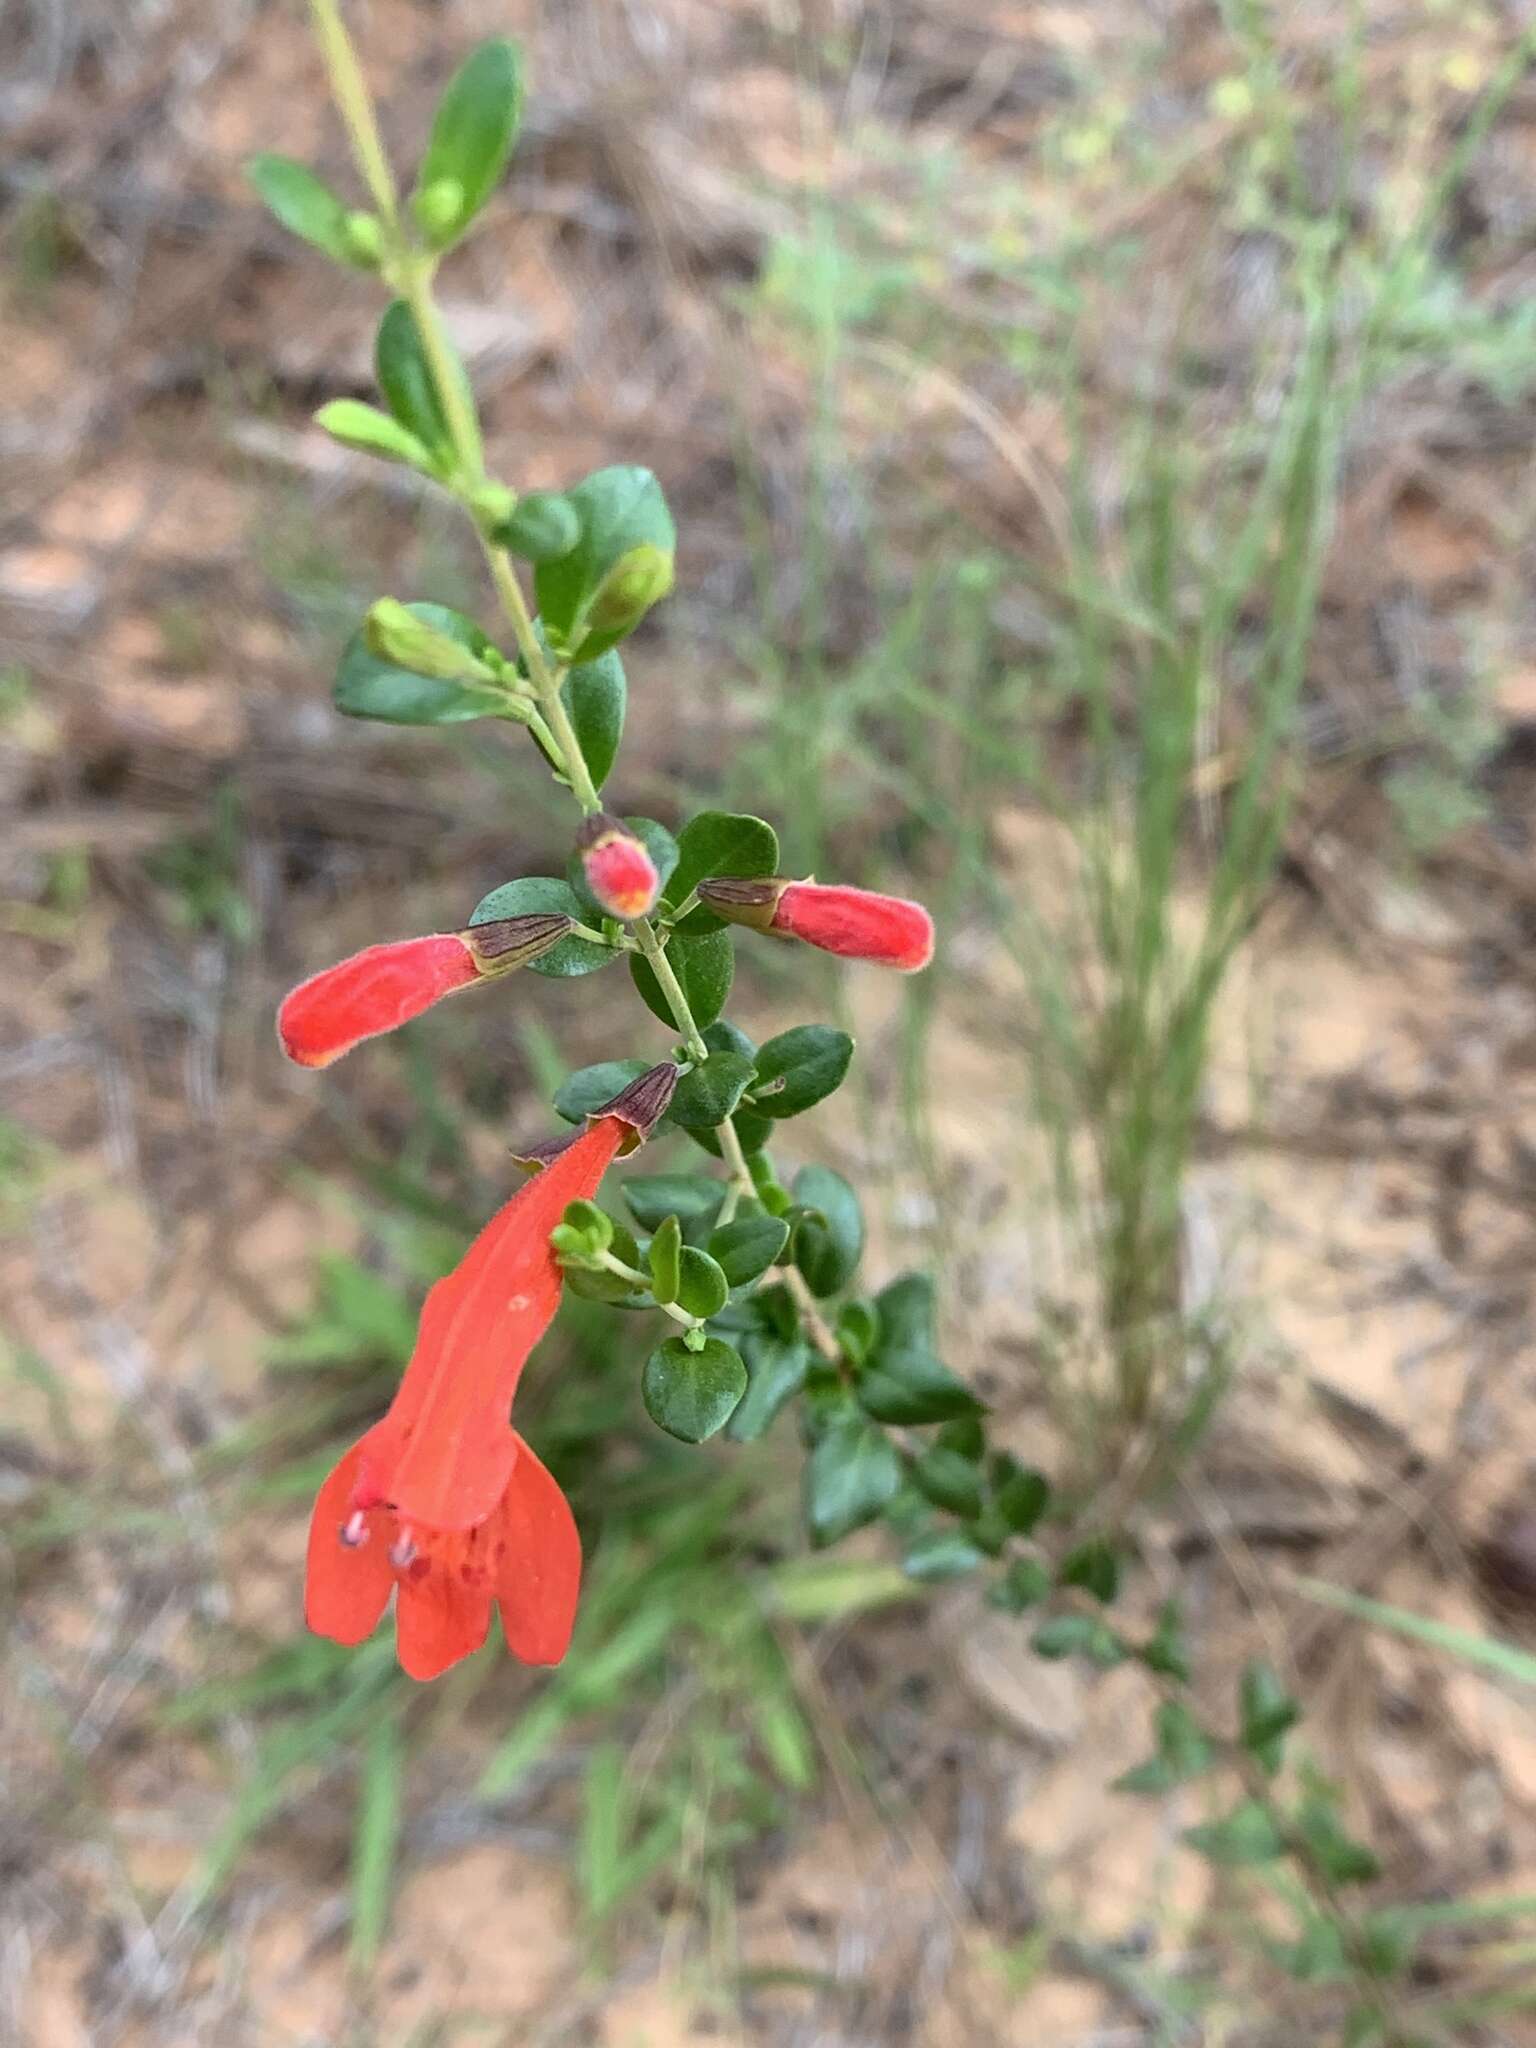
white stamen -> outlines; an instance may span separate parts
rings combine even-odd
[[[367,1539],[368,1533],[365,1511],[358,1509],[353,1512],[339,1530],[339,1541],[348,1548],[359,1548]]]

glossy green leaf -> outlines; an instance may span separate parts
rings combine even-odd
[[[481,900],[469,920],[471,926],[531,913],[557,913],[582,921],[583,907],[565,881],[550,877],[523,877],[500,886]],[[529,971],[554,978],[568,978],[591,973],[621,956],[616,949],[571,935],[529,963]]]
[[[1303,1800],[1295,1818],[1297,1829],[1305,1840],[1314,1862],[1334,1884],[1370,1883],[1381,1874],[1381,1862],[1369,1847],[1350,1836],[1340,1824],[1334,1801],[1320,1793],[1314,1793]]]
[[[735,1440],[748,1441],[763,1435],[789,1400],[803,1388],[811,1360],[810,1348],[802,1338],[771,1331],[755,1331],[742,1338],[741,1351],[749,1372],[749,1386],[732,1418],[728,1432]]]
[[[1158,1706],[1154,1721],[1157,1742],[1156,1755],[1114,1780],[1114,1790],[1146,1795],[1161,1794],[1207,1771],[1216,1760],[1217,1750],[1188,1707],[1178,1700],[1168,1700]]]
[[[1170,1600],[1161,1607],[1155,1633],[1138,1651],[1139,1659],[1147,1668],[1159,1674],[1187,1684],[1192,1674],[1183,1634],[1182,1614],[1179,1602]]]
[[[558,559],[572,550],[580,538],[580,520],[576,509],[561,492],[531,492],[518,499],[510,514],[495,526],[492,537],[516,556],[535,564]]]
[[[449,82],[436,109],[428,148],[419,169],[414,196],[418,201],[436,192],[453,191],[458,196],[455,205],[416,206],[417,217],[434,248],[446,248],[462,234],[503,176],[517,137],[522,111],[523,83],[521,53],[516,45],[503,37],[481,43],[463,62]]]
[[[840,1416],[817,1442],[805,1467],[805,1496],[807,1520],[813,1542],[819,1546],[834,1542],[876,1517],[902,1486],[902,1470],[899,1455],[884,1433],[854,1413]]]
[[[654,1230],[670,1215],[675,1215],[684,1223],[710,1219],[717,1213],[723,1201],[725,1191],[722,1183],[702,1175],[669,1173],[629,1178],[622,1183],[620,1191],[641,1229]]]
[[[675,1298],[679,1306],[702,1320],[707,1320],[725,1306],[730,1290],[725,1274],[717,1262],[707,1252],[685,1243],[681,1248],[678,1291]]]
[[[793,1028],[767,1041],[757,1053],[757,1078],[752,1091],[752,1108],[771,1119],[782,1119],[802,1113],[832,1094],[846,1076],[855,1044],[850,1035],[826,1026],[808,1025]]]
[[[334,701],[345,715],[407,725],[441,725],[505,715],[507,699],[503,689],[475,682],[420,675],[372,652],[365,627],[358,628],[346,645],[334,684]],[[401,607],[429,628],[462,645],[473,658],[496,652],[485,634],[468,619],[444,605],[415,603]]]
[[[788,1226],[783,1220],[764,1213],[739,1217],[715,1230],[708,1243],[709,1253],[719,1264],[732,1288],[748,1285],[777,1262],[788,1240]]]
[[[716,1433],[730,1420],[747,1387],[747,1370],[737,1352],[721,1339],[711,1337],[699,1351],[692,1351],[679,1339],[669,1339],[647,1360],[642,1379],[642,1395],[648,1414],[659,1427],[683,1441],[696,1445]]]
[[[958,1453],[935,1446],[918,1458],[913,1465],[911,1475],[914,1483],[928,1500],[961,1518],[975,1517],[981,1513],[983,1501],[980,1479],[975,1464]]]
[[[561,694],[594,787],[600,791],[617,757],[624,729],[628,687],[622,662],[617,652],[610,652],[597,660],[580,664],[570,670],[562,685]]]
[[[401,463],[428,474],[437,473],[432,450],[391,415],[371,405],[352,399],[337,399],[321,407],[314,416],[315,424],[341,445],[384,459]]]
[[[594,623],[617,579],[621,584],[635,560],[670,562],[675,554],[675,528],[659,483],[649,469],[620,464],[597,471],[565,493],[580,522],[580,537],[571,551],[536,566],[535,585],[542,625],[556,647],[578,646],[583,657],[590,660],[624,637],[643,614],[645,605],[603,624]]]
[[[653,1293],[657,1302],[663,1305],[676,1303],[681,1282],[682,1239],[679,1219],[674,1215],[666,1218],[653,1234],[649,1249],[649,1264]]]
[[[752,1078],[753,1068],[750,1058],[736,1053],[712,1053],[706,1061],[692,1069],[679,1083],[668,1110],[670,1121],[683,1127],[718,1126],[735,1109]]]
[[[947,1423],[938,1432],[936,1442],[943,1448],[957,1452],[979,1465],[986,1455],[987,1443],[985,1428],[977,1416],[968,1416]],[[1003,1453],[993,1465],[993,1486],[998,1487],[1005,1475],[1001,1467],[1015,1463]],[[876,1334],[878,1334],[878,1313],[876,1313]]]
[[[1277,1860],[1284,1852],[1284,1844],[1275,1822],[1266,1807],[1249,1799],[1241,1803],[1230,1813],[1219,1820],[1191,1828],[1184,1832],[1185,1841],[1211,1862],[1224,1867],[1249,1866]]]
[[[289,157],[262,153],[247,161],[245,175],[278,223],[337,262],[352,268],[376,269],[351,227],[352,212],[310,169]]]
[[[561,1084],[553,1099],[553,1106],[558,1114],[570,1123],[577,1123],[609,1101],[648,1070],[653,1063],[640,1059],[600,1062],[578,1070]]]
[[[876,1298],[881,1332],[858,1382],[858,1398],[868,1413],[887,1423],[914,1424],[960,1420],[977,1415],[983,1405],[945,1366],[932,1348],[933,1314],[933,1286],[925,1275],[913,1273],[889,1283]]]
[[[668,947],[666,957],[682,987],[694,1019],[701,1029],[717,1019],[729,994],[734,968],[734,952],[728,932],[723,931],[694,937],[676,934]],[[674,1016],[648,963],[638,955],[631,955],[631,974],[637,990],[653,1015],[676,1029]]]
[[[770,1122],[748,1110],[739,1108],[731,1120],[742,1149],[750,1164],[759,1157],[772,1134],[773,1127]],[[723,1156],[716,1131],[701,1127],[689,1127],[688,1134],[702,1149],[717,1159]]]
[[[679,862],[667,892],[668,903],[680,906],[703,878],[722,876],[747,877],[775,875],[779,857],[778,837],[770,825],[755,816],[708,810],[689,820],[678,836]],[[690,932],[719,929],[723,921],[701,904],[689,914],[682,928]]]
[[[447,418],[410,306],[398,299],[386,309],[377,334],[375,352],[376,377],[391,415],[430,451],[436,465],[446,472],[455,464],[453,441]],[[473,395],[467,377],[445,333],[444,339],[452,374],[465,403],[466,418],[476,419]],[[478,428],[474,456],[479,459]]]
[[[823,1299],[842,1290],[852,1280],[863,1252],[864,1220],[858,1198],[850,1184],[832,1169],[815,1165],[800,1169],[792,1187],[796,1202],[812,1214],[802,1217],[796,1225],[793,1240],[793,1260],[813,1292]]]

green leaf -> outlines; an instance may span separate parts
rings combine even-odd
[[[495,526],[492,537],[516,556],[535,564],[556,559],[572,551],[580,537],[580,520],[576,509],[562,493],[533,491],[519,498],[510,514]]]
[[[981,1404],[932,1352],[913,1350],[888,1351],[881,1348],[858,1380],[857,1395],[866,1412],[883,1422],[894,1424],[923,1424],[976,1414]]]
[[[651,1063],[640,1058],[596,1063],[576,1071],[564,1081],[554,1095],[553,1106],[559,1115],[572,1124],[580,1123],[586,1116],[611,1100],[622,1090],[650,1069]]]
[[[373,653],[363,626],[347,642],[334,684],[334,700],[345,715],[408,725],[441,725],[505,715],[507,700],[504,690],[472,682],[419,675]],[[447,607],[431,603],[414,603],[401,607],[428,628],[456,642],[477,660],[495,652],[491,642],[473,622]]]
[[[632,603],[625,601],[629,579],[642,570],[641,582],[659,584],[664,572],[668,585],[676,543],[675,528],[658,481],[647,468],[623,464],[598,470],[565,494],[580,521],[580,537],[571,551],[536,566],[535,586],[542,625],[556,648],[576,646],[588,661],[624,637],[649,607],[641,595]]]
[[[677,1301],[681,1280],[682,1240],[679,1218],[672,1214],[653,1233],[649,1249],[649,1265],[654,1297],[658,1304],[667,1305]]]
[[[581,920],[584,909],[566,882],[552,877],[524,877],[499,886],[480,901],[468,922],[473,926],[509,917],[537,913],[557,913]],[[620,957],[617,949],[572,935],[527,964],[531,972],[555,978],[567,978],[589,974]]]
[[[1284,1735],[1300,1718],[1301,1706],[1288,1692],[1270,1665],[1257,1659],[1244,1667],[1239,1684],[1240,1741],[1272,1777],[1279,1769],[1283,1759]]]
[[[728,1433],[738,1441],[752,1441],[765,1433],[784,1406],[803,1387],[811,1360],[810,1348],[799,1336],[787,1337],[774,1332],[752,1332],[743,1338],[741,1349],[750,1376],[748,1388],[732,1418]]]
[[[1038,1524],[1049,1502],[1051,1489],[1044,1475],[1021,1464],[1009,1454],[1003,1453],[995,1460],[993,1468],[993,1501],[1000,1515],[1014,1533],[1028,1536]]]
[[[957,1452],[974,1463],[982,1463],[987,1447],[986,1430],[977,1416],[968,1416],[945,1424],[939,1431],[936,1440],[940,1447]],[[1001,1468],[1015,1462],[1002,1453],[994,1464],[993,1483],[995,1487],[1002,1484],[1005,1476]],[[875,1328],[870,1340],[871,1345],[879,1329],[878,1311],[875,1311]]]
[[[1177,1601],[1171,1600],[1162,1605],[1154,1634],[1138,1652],[1139,1660],[1150,1670],[1187,1684],[1191,1678],[1191,1669],[1183,1637],[1181,1608]]]
[[[858,1198],[850,1184],[832,1169],[815,1165],[802,1168],[792,1184],[796,1202],[809,1212],[794,1226],[793,1259],[813,1292],[822,1298],[836,1293],[848,1284],[858,1267],[864,1244],[864,1221]]]
[[[918,1458],[912,1468],[912,1480],[928,1500],[962,1518],[976,1517],[981,1513],[983,1501],[979,1477],[975,1465],[958,1453],[935,1446]]]
[[[936,1530],[920,1537],[910,1545],[903,1559],[903,1569],[908,1576],[923,1582],[940,1582],[965,1575],[984,1561],[984,1553],[958,1531]]]
[[[567,1289],[585,1298],[627,1308],[651,1307],[654,1299],[648,1289],[638,1289],[616,1274],[600,1269],[569,1268],[564,1275]],[[610,1220],[613,1234],[609,1249],[614,1257],[634,1270],[644,1271],[638,1246],[632,1233],[622,1224]]]
[[[590,1254],[607,1252],[613,1244],[615,1227],[613,1221],[595,1202],[585,1198],[577,1198],[568,1203],[562,1215],[560,1228],[582,1241],[582,1249]]]
[[[571,668],[562,685],[561,694],[594,787],[601,791],[617,755],[623,734],[627,699],[627,682],[621,659],[615,651]]]
[[[1190,1710],[1182,1702],[1171,1700],[1159,1704],[1154,1721],[1157,1743],[1157,1756],[1116,1779],[1114,1789],[1135,1793],[1161,1793],[1208,1770],[1216,1759],[1215,1747]]]
[[[411,308],[402,300],[393,301],[384,314],[376,337],[375,362],[377,380],[392,416],[431,452],[436,467],[445,474],[456,465],[453,438]],[[468,379],[445,334],[444,340],[455,380],[465,402],[466,416],[475,420],[475,406]],[[474,458],[479,459],[478,430]]]
[[[437,472],[431,449],[389,414],[369,404],[350,399],[337,399],[322,406],[314,416],[316,425],[343,446],[403,464],[430,475]]]
[[[1224,1867],[1244,1867],[1274,1861],[1284,1853],[1284,1844],[1274,1821],[1266,1807],[1256,1801],[1246,1800],[1222,1819],[1188,1829],[1184,1833],[1185,1841],[1214,1864]]]
[[[449,82],[436,109],[428,148],[419,169],[413,198],[418,199],[440,188],[458,188],[458,204],[451,209],[416,208],[434,248],[446,248],[462,234],[503,176],[517,137],[522,111],[523,86],[521,53],[516,45],[503,37],[484,42],[465,59]]]
[[[681,1248],[679,1282],[676,1300],[683,1309],[705,1321],[725,1306],[730,1290],[726,1276],[716,1261],[707,1252],[685,1243]]]
[[[805,1467],[806,1515],[813,1542],[820,1547],[833,1542],[876,1517],[901,1488],[902,1470],[899,1455],[884,1433],[852,1413],[846,1413],[833,1422],[817,1443]]]
[[[1048,1659],[1059,1659],[1080,1654],[1106,1668],[1121,1662],[1126,1654],[1124,1646],[1115,1632],[1094,1615],[1063,1614],[1047,1618],[1035,1632],[1031,1640],[1036,1653]]]
[[[245,175],[266,206],[282,226],[341,264],[358,269],[374,269],[378,265],[367,258],[350,226],[351,211],[313,172],[295,160],[276,154],[260,154],[247,161]]]
[[[702,879],[718,876],[751,877],[774,875],[779,859],[778,837],[770,825],[755,816],[708,810],[692,818],[679,834],[679,862],[666,895],[670,905],[681,905]],[[705,906],[697,905],[682,926],[690,933],[721,928],[722,921]]]
[[[1319,1792],[1305,1798],[1296,1816],[1296,1826],[1305,1840],[1315,1862],[1329,1879],[1336,1884],[1369,1883],[1381,1874],[1381,1864],[1372,1850],[1349,1835],[1340,1824],[1333,1799]]]
[[[784,1119],[804,1112],[835,1091],[847,1074],[855,1043],[848,1034],[825,1026],[809,1025],[793,1028],[769,1040],[757,1053],[757,1079],[752,1092],[752,1107],[769,1118]]]
[[[723,1122],[737,1106],[753,1075],[753,1066],[750,1057],[730,1052],[717,1052],[686,1074],[678,1085],[668,1110],[669,1121],[684,1127],[713,1127]]]
[[[659,1427],[683,1441],[697,1445],[727,1424],[747,1388],[747,1371],[738,1353],[721,1339],[711,1337],[699,1351],[690,1351],[681,1339],[669,1339],[647,1360],[642,1379],[642,1395],[648,1414]]]
[[[709,1239],[708,1251],[720,1266],[732,1288],[748,1285],[778,1261],[788,1239],[788,1225],[782,1220],[766,1213],[738,1217],[716,1229]]]
[[[983,1406],[942,1362],[932,1348],[933,1316],[933,1285],[926,1275],[911,1273],[890,1282],[875,1299],[880,1321],[880,1334],[857,1386],[859,1401],[868,1413],[887,1423],[917,1424],[974,1418]]]
[[[1062,1561],[1058,1575],[1060,1584],[1080,1588],[1102,1603],[1112,1602],[1119,1588],[1120,1568],[1116,1552],[1106,1539],[1095,1537],[1075,1546]]]
[[[845,1303],[839,1311],[835,1332],[840,1348],[851,1363],[857,1368],[865,1362],[878,1336],[879,1326],[878,1314],[872,1302],[864,1299],[854,1299]]]
[[[738,1109],[731,1121],[749,1165],[761,1157],[773,1129],[769,1121],[745,1109]],[[718,1135],[714,1130],[702,1127],[688,1127],[688,1136],[712,1157],[721,1158],[722,1152]]]
[[[722,1183],[702,1175],[676,1174],[634,1176],[622,1183],[621,1192],[638,1224],[645,1230],[654,1230],[670,1215],[676,1215],[683,1224],[712,1218],[719,1211],[725,1192]]]
[[[667,948],[667,958],[687,998],[695,1022],[701,1030],[717,1019],[729,994],[734,966],[734,952],[728,932],[723,931],[692,937],[676,934]],[[637,954],[630,955],[631,972],[635,987],[654,1016],[676,1028],[673,1014],[648,963]]]
[[[1049,1573],[1040,1561],[1032,1557],[1022,1557],[1011,1562],[1000,1581],[988,1594],[989,1604],[1010,1613],[1019,1614],[1044,1599],[1051,1586]]]

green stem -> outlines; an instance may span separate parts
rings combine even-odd
[[[638,1291],[651,1291],[651,1278],[620,1260],[610,1252],[604,1251],[596,1256],[603,1269],[626,1281]],[[686,1328],[703,1328],[702,1320],[675,1303],[656,1302],[656,1306],[674,1320]]]
[[[399,235],[399,210],[393,176],[378,128],[372,97],[335,0],[310,0],[310,12],[335,103],[346,129],[355,163],[391,236]]]

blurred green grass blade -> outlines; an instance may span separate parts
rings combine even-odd
[[[355,1970],[367,1972],[379,1956],[387,1926],[392,1899],[403,1804],[405,1748],[398,1714],[381,1712],[365,1738],[361,1762],[351,1868],[352,1916],[350,1959]]]
[[[1359,1619],[1425,1643],[1463,1662],[1526,1685],[1536,1686],[1536,1655],[1494,1638],[1485,1637],[1312,1578],[1298,1577],[1288,1582],[1303,1596]]]

